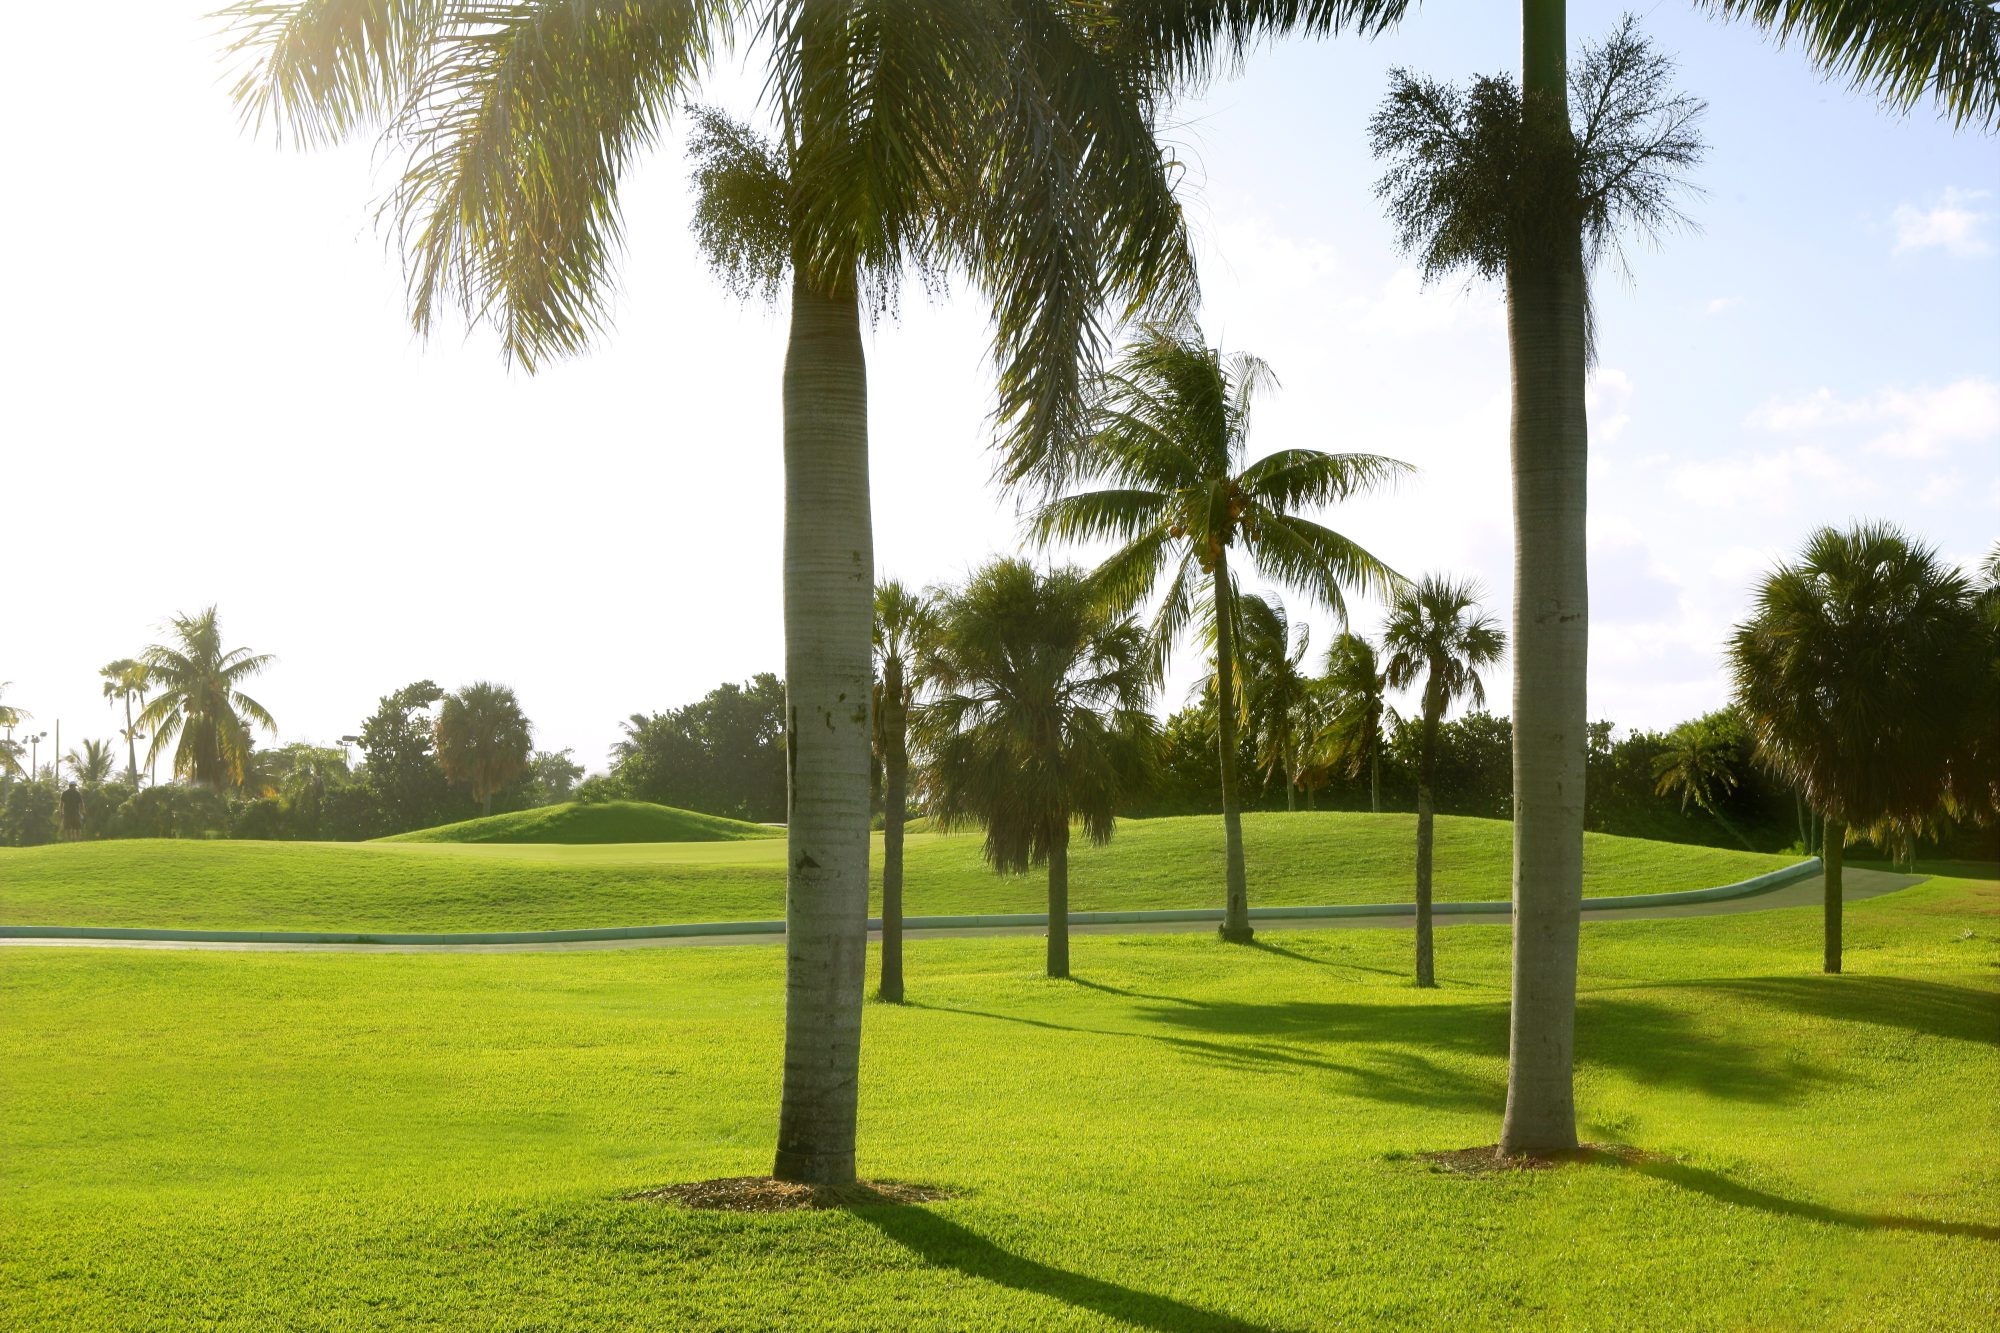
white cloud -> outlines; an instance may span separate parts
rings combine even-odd
[[[1799,446],[1764,454],[1685,464],[1673,471],[1670,484],[1680,497],[1701,507],[1726,509],[1748,506],[1767,512],[1789,509],[1801,491],[1816,497],[1834,495],[1850,501],[1879,489],[1872,478],[1815,446]]]
[[[1590,438],[1595,442],[1614,443],[1631,421],[1632,381],[1626,372],[1612,368],[1599,368],[1590,374],[1586,387],[1585,399]]]
[[[1705,316],[1711,317],[1722,314],[1739,307],[1743,304],[1743,298],[1736,296],[1725,296],[1711,299],[1707,304],[1704,310]]]
[[[1504,309],[1493,288],[1477,285],[1469,287],[1433,283],[1427,286],[1413,267],[1399,267],[1383,284],[1376,297],[1354,302],[1352,308],[1357,323],[1366,330],[1400,336],[1430,335],[1465,327],[1500,327],[1504,322]]]
[[[1974,207],[1978,202],[1992,197],[1989,190],[1960,190],[1954,187],[1945,190],[1939,200],[1928,209],[1920,209],[1907,204],[1899,205],[1890,217],[1896,236],[1893,253],[1898,254],[1913,250],[1939,248],[1956,258],[1980,257],[1992,253],[1993,247],[1983,234],[1994,216],[1993,212]]]
[[[1967,377],[1939,387],[1888,388],[1866,397],[1844,399],[1825,387],[1798,399],[1770,401],[1750,414],[1749,425],[1776,433],[1825,433],[1859,427],[1875,431],[1865,442],[1869,451],[1903,458],[1938,458],[1960,443],[1991,441],[2000,436],[2000,383],[1986,377]]]

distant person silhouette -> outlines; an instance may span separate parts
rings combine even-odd
[[[61,836],[64,841],[80,840],[82,836],[82,821],[84,796],[73,780],[61,794]]]

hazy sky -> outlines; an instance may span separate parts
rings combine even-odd
[[[87,51],[65,6],[19,7],[0,96],[17,186],[0,218],[10,277],[0,387],[5,423],[0,526],[8,546],[0,677],[40,731],[61,718],[65,744],[115,731],[96,669],[151,642],[168,613],[219,603],[228,640],[279,657],[253,690],[291,738],[331,741],[406,681],[496,679],[516,687],[545,748],[569,747],[596,769],[628,713],[664,709],[781,662],[779,387],[784,311],[736,305],[706,273],[688,236],[686,166],[676,139],[624,184],[628,255],[614,330],[590,354],[531,377],[503,369],[489,337],[452,330],[425,347],[407,331],[399,268],[371,217],[393,167],[373,146],[297,154],[241,132],[227,98],[210,0],[120,0],[94,9]],[[1646,31],[1682,58],[1682,85],[1709,102],[1696,232],[1633,253],[1633,281],[1601,274],[1593,407],[1591,716],[1659,726],[1724,702],[1717,649],[1753,578],[1818,523],[1888,517],[1968,562],[2000,536],[2000,152],[1991,136],[1953,132],[1926,110],[1901,118],[1810,75],[1802,57],[1671,0],[1643,13]],[[1395,36],[1372,43],[1282,44],[1179,110],[1171,137],[1189,166],[1186,198],[1206,253],[1204,321],[1211,338],[1264,355],[1284,382],[1255,419],[1253,450],[1300,445],[1392,453],[1423,469],[1400,493],[1339,509],[1329,520],[1406,573],[1435,568],[1480,577],[1503,618],[1511,580],[1502,312],[1490,286],[1421,291],[1373,200],[1364,128],[1394,64],[1452,78],[1515,67],[1514,6],[1431,0]],[[974,291],[933,306],[916,290],[869,341],[877,556],[883,571],[917,582],[952,578],[1019,541],[1013,508],[987,485],[985,315]],[[1619,7],[1573,0],[1571,33],[1594,38],[1613,26]],[[745,109],[756,83],[735,66],[719,72],[716,99]],[[1330,628],[1315,612],[1315,662]]]

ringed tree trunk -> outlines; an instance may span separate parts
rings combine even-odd
[[[1499,1150],[1509,1156],[1572,1150],[1577,1146],[1573,1086],[1574,1029],[1584,822],[1588,624],[1585,528],[1588,448],[1584,400],[1587,290],[1578,228],[1560,223],[1561,231],[1511,257],[1507,272],[1508,332],[1512,378],[1511,448],[1516,539],[1513,623],[1513,940],[1508,1094]],[[1523,84],[1530,150],[1568,134],[1564,0],[1523,0]]]
[[[857,298],[852,281],[831,292],[795,276],[784,381],[785,532],[784,599],[788,789],[786,1010],[784,1070],[774,1177],[803,1183],[842,1184],[854,1181],[861,1024],[865,982],[868,883],[871,648],[873,558],[867,448],[866,377]]]
[[[1052,842],[1048,864],[1048,895],[1047,974],[1050,978],[1065,979],[1069,978],[1068,883],[1067,851],[1069,839],[1069,825],[1066,817]]]
[[[1231,943],[1248,943],[1254,936],[1247,913],[1247,888],[1238,789],[1237,756],[1238,737],[1234,707],[1234,662],[1233,609],[1226,558],[1218,555],[1212,575],[1214,616],[1216,625],[1218,727],[1226,861],[1225,916],[1219,930],[1220,937]]]
[[[1380,786],[1381,775],[1380,752],[1381,740],[1378,734],[1370,748],[1370,786],[1371,814],[1381,814]]]
[[[1846,825],[1842,820],[1826,819],[1823,830],[1825,842],[1823,856],[1824,912],[1824,936],[1823,969],[1826,974],[1839,974],[1842,970],[1843,865]]]
[[[1437,712],[1427,699],[1424,717],[1417,806],[1416,884],[1415,906],[1416,985],[1423,988],[1434,987],[1432,880],[1433,860],[1433,804],[1432,789]]]
[[[136,762],[136,748],[133,736],[132,713],[132,696],[128,693],[123,697],[127,722],[125,733],[128,745],[128,774],[135,793],[139,787],[138,772]]]
[[[880,999],[899,1004],[904,1000],[902,941],[904,843],[908,761],[906,749],[901,663],[890,655],[884,663],[883,699],[886,713],[884,732],[884,854],[882,888]]]

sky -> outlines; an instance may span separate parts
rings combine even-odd
[[[399,262],[373,218],[396,164],[376,143],[294,152],[238,124],[211,0],[113,0],[80,44],[61,5],[15,13],[0,100],[19,191],[0,214],[11,316],[0,331],[0,529],[11,555],[0,617],[0,681],[41,732],[61,720],[64,748],[117,729],[97,669],[161,639],[166,616],[217,604],[227,640],[277,657],[251,689],[291,740],[336,741],[405,682],[496,680],[514,686],[545,747],[601,769],[627,715],[668,709],[782,663],[780,387],[785,311],[736,301],[707,272],[689,235],[687,165],[677,131],[622,184],[627,239],[612,330],[585,354],[531,375],[504,366],[489,335],[454,325],[422,342],[409,331]],[[1661,728],[1727,701],[1719,648],[1755,580],[1820,524],[1888,518],[1969,564],[2000,535],[2000,145],[1922,109],[1902,116],[1814,75],[1800,52],[1664,0],[1639,18],[1708,110],[1689,228],[1596,276],[1600,358],[1591,378],[1591,717]],[[1264,356],[1282,383],[1253,416],[1251,452],[1301,446],[1386,453],[1418,465],[1412,482],[1321,515],[1400,571],[1474,576],[1504,624],[1512,580],[1503,309],[1492,285],[1420,284],[1374,199],[1365,128],[1395,66],[1453,80],[1518,66],[1514,6],[1434,0],[1379,41],[1280,42],[1173,109],[1168,130],[1203,259],[1202,323],[1212,342]],[[979,293],[961,286],[936,303],[913,286],[868,339],[876,557],[883,573],[919,583],[955,580],[993,554],[1024,551],[1015,504],[989,486],[992,378]],[[710,100],[747,113],[759,81],[738,59],[716,70]],[[1622,7],[1571,0],[1572,39],[1603,36]],[[1312,626],[1314,664],[1335,628],[1326,612],[1280,591]],[[1183,703],[1196,669],[1186,652],[1162,704]],[[1382,608],[1357,599],[1353,627],[1372,631]],[[1505,710],[1505,668],[1488,689]]]

